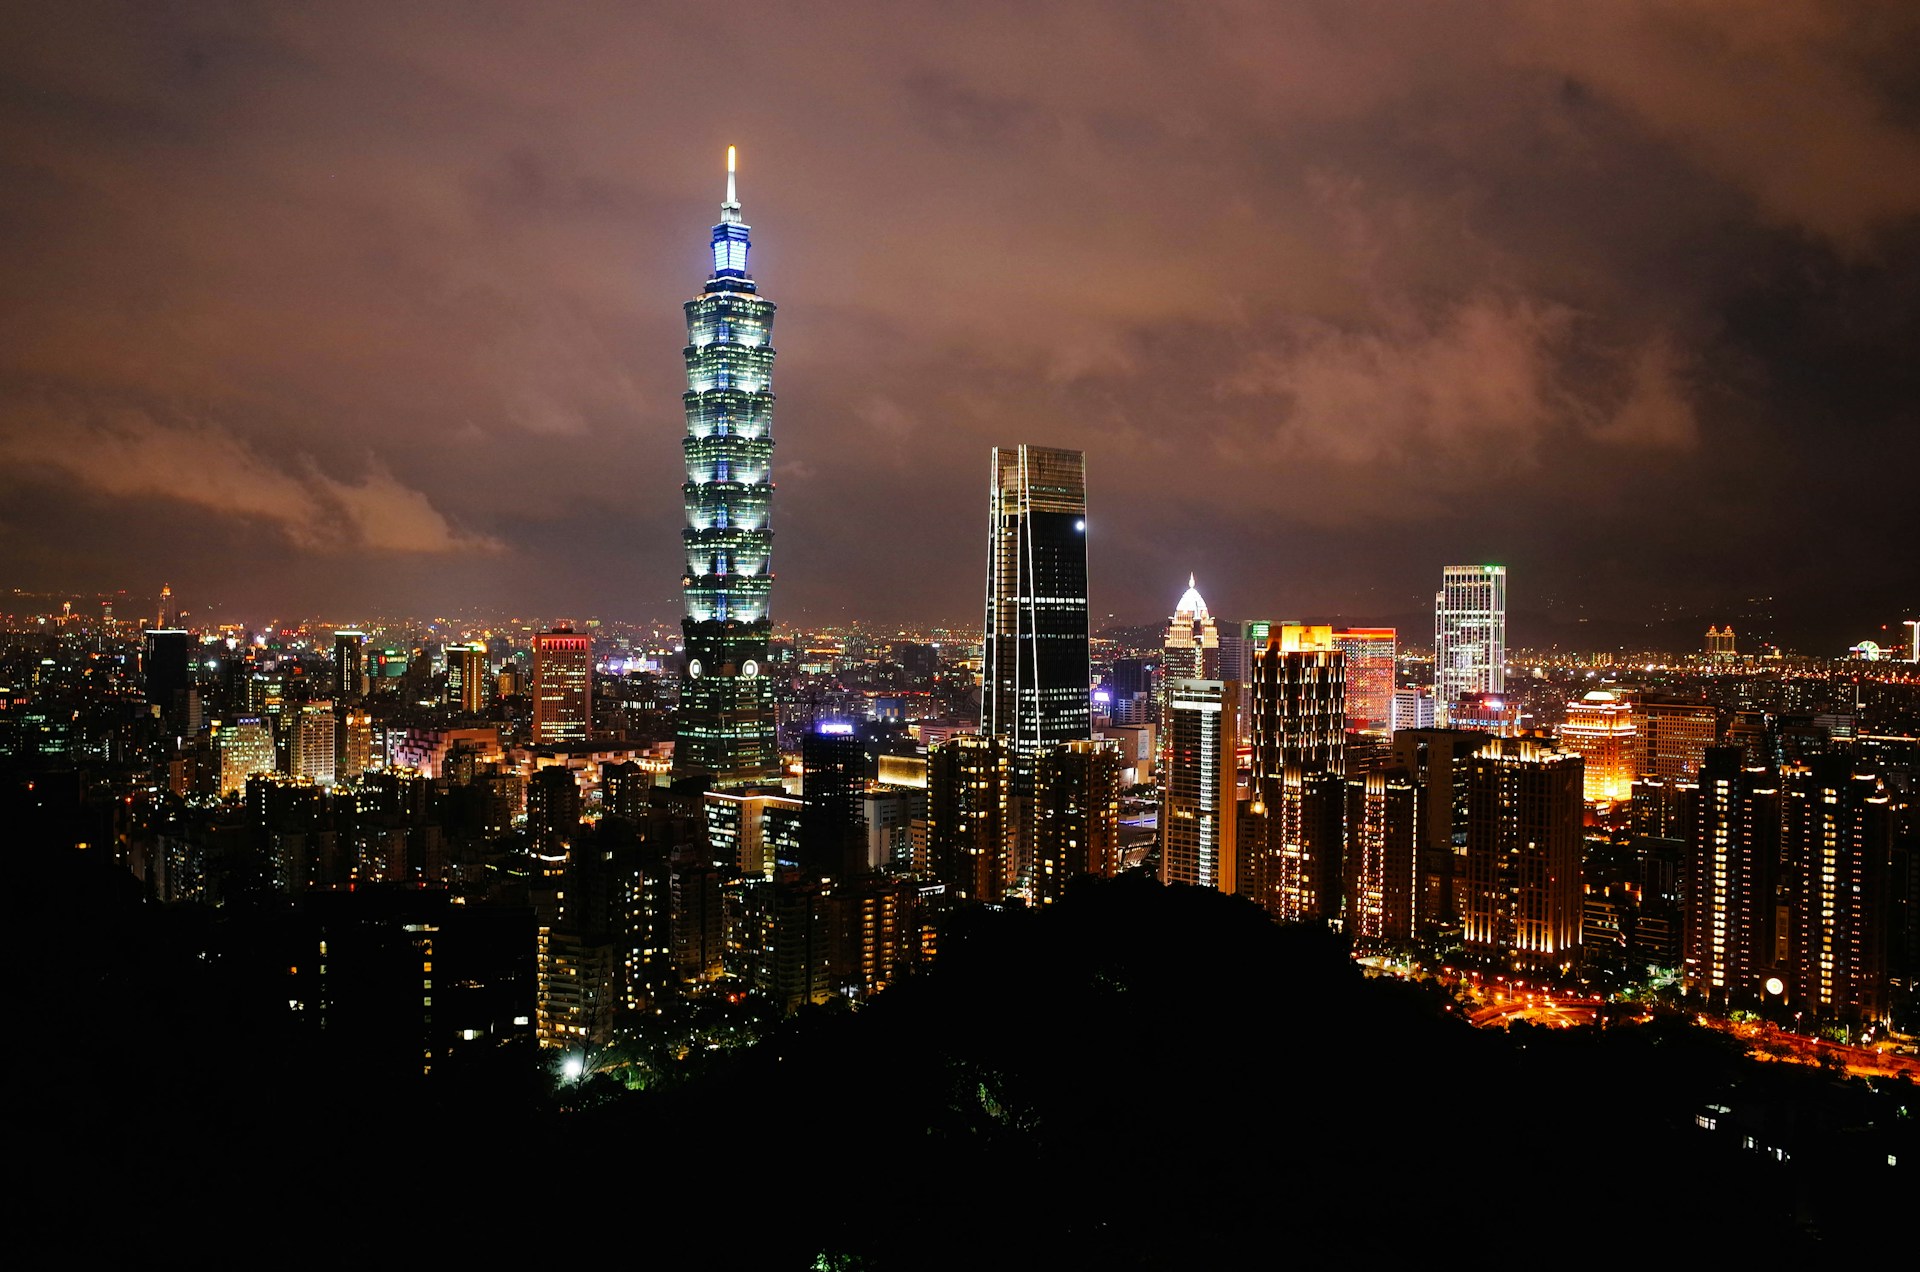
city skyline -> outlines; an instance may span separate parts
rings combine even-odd
[[[760,247],[808,317],[788,330],[782,611],[796,621],[958,619],[970,607],[972,566],[943,548],[971,518],[973,454],[1005,436],[1087,452],[1104,509],[1090,530],[1094,613],[1152,623],[1169,586],[1200,564],[1218,613],[1346,616],[1411,628],[1438,562],[1499,559],[1523,579],[1514,619],[1577,635],[1580,619],[1749,624],[1745,610],[1772,608],[1784,644],[1834,652],[1910,616],[1912,585],[1892,569],[1913,445],[1910,369],[1920,148],[1890,102],[1883,40],[1841,12],[1788,5],[1760,21],[1691,10],[1611,17],[1524,6],[1396,18],[1314,7],[1162,27],[1146,15],[1118,21],[1090,48],[1066,9],[1006,18],[994,38],[943,15],[909,12],[873,42],[770,10],[739,57],[761,91],[714,106],[688,84],[706,31],[587,12],[527,32],[510,15],[443,42],[377,11],[356,24],[151,13],[125,24],[28,16],[5,66],[30,88],[1,111],[16,232],[1,251],[21,323],[0,364],[8,586],[89,590],[155,586],[252,609],[519,606],[557,613],[672,613],[676,500],[638,497],[678,462],[670,331],[659,302],[684,290],[685,235],[716,153],[740,144],[776,232]],[[923,56],[895,67],[891,41],[916,37]],[[1770,148],[1748,142],[1748,119],[1773,120]],[[853,101],[872,124],[832,127]],[[1076,216],[1035,215],[1064,194]]]

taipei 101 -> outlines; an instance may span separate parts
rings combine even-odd
[[[1859,0],[1568,6],[1545,0],[793,5],[181,4],[79,0],[12,13],[0,77],[0,820],[22,997],[11,1146],[22,1246],[90,1261],[374,1257],[855,1272],[995,1266],[1160,1269],[1631,1257],[1688,1267],[1902,1259],[1920,1187],[1920,213],[1920,11]]]

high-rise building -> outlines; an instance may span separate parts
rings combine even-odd
[[[336,723],[333,705],[330,701],[302,703],[294,718],[289,739],[289,774],[324,785],[331,785],[335,778]]]
[[[362,707],[342,705],[339,711],[336,744],[335,777],[342,780],[359,778],[375,766],[373,716]]]
[[[1416,841],[1418,790],[1409,771],[1396,767],[1347,779],[1346,840],[1342,874],[1345,930],[1356,943],[1392,944],[1412,941],[1415,933],[1415,904],[1418,888]]]
[[[1087,501],[1083,453],[1023,444],[992,449],[989,543],[982,691],[982,733],[1007,739],[1015,760],[1016,783],[1030,790],[1033,764],[1042,750],[1054,744],[1091,738],[1086,529]]]
[[[1164,642],[1164,675],[1169,682],[1179,679],[1220,679],[1220,637],[1217,625],[1197,589],[1194,576],[1190,575],[1188,588],[1181,597],[1171,618]]]
[[[1738,747],[1710,748],[1698,777],[1681,785],[1681,832],[1687,845],[1687,876],[1684,897],[1683,959],[1687,987],[1724,1007],[1765,1000],[1767,982],[1783,964],[1778,900],[1781,818],[1779,779],[1765,770],[1744,768]]]
[[[1190,574],[1188,588],[1179,600],[1164,637],[1161,681],[1157,717],[1161,725],[1159,768],[1164,782],[1169,771],[1172,734],[1165,726],[1171,721],[1173,685],[1184,680],[1213,681],[1222,679],[1220,669],[1220,640],[1217,626],[1197,588],[1194,577]]]
[[[570,628],[535,634],[533,641],[533,739],[536,745],[551,746],[584,743],[591,733],[592,654],[590,637],[573,633]]]
[[[1420,729],[1398,731],[1393,738],[1392,766],[1406,770],[1416,788],[1415,866],[1417,881],[1415,916],[1416,934],[1423,940],[1458,928],[1464,911],[1468,810],[1468,770],[1470,757],[1488,742],[1483,733],[1452,729]]]
[[[1111,877],[1120,867],[1119,826],[1120,776],[1123,762],[1118,743],[1101,740],[1063,742],[1043,752],[1038,761],[1033,799],[1034,845],[1031,892],[1036,904],[1047,905],[1059,899],[1067,883],[1080,875]]]
[[[1783,853],[1790,901],[1788,990],[1794,1004],[1819,1014],[1866,1020],[1884,1020],[1888,1008],[1887,943],[1893,816],[1885,785],[1876,774],[1857,771],[1847,755],[1819,755],[1782,773]]]
[[[865,790],[866,755],[864,744],[849,726],[824,725],[806,734],[802,740],[802,795],[804,808],[801,827],[802,871],[811,878],[852,876],[865,869],[866,833],[862,798]]]
[[[1497,565],[1446,566],[1440,591],[1436,594],[1434,666],[1434,694],[1439,722],[1448,723],[1453,703],[1465,693],[1503,694],[1506,638],[1506,567]]]
[[[1632,701],[1609,690],[1594,690],[1568,705],[1558,736],[1563,749],[1581,756],[1584,762],[1584,799],[1588,804],[1608,808],[1628,800],[1635,773],[1635,739]]]
[[[1238,684],[1216,680],[1183,678],[1168,681],[1167,710],[1162,726],[1163,759],[1159,878],[1162,883],[1184,883],[1232,893],[1239,890],[1236,763],[1240,727]]]
[[[186,716],[186,700],[194,682],[194,638],[190,632],[177,629],[154,628],[145,632],[142,666],[148,704],[172,725],[178,728]]]
[[[934,746],[928,754],[927,854],[933,875],[956,899],[995,902],[1002,900],[1012,883],[1008,828],[1012,762],[1011,744],[1005,737],[994,735],[960,735]]]
[[[476,714],[485,710],[491,686],[486,645],[475,643],[450,645],[447,649],[447,702],[462,714]]]
[[[1332,632],[1333,646],[1345,655],[1346,679],[1346,721],[1348,729],[1361,733],[1384,734],[1393,728],[1395,686],[1397,630],[1393,628],[1351,628]]]
[[[1470,953],[1492,965],[1519,970],[1561,968],[1577,956],[1582,922],[1583,766],[1579,756],[1527,739],[1492,739],[1468,761],[1467,876],[1463,942]]]
[[[1708,749],[1717,738],[1717,712],[1713,704],[1641,694],[1635,701],[1632,713],[1635,777],[1657,777],[1671,784],[1695,778]]]
[[[1247,814],[1239,828],[1240,858],[1238,888],[1283,921],[1327,921],[1339,918],[1340,876],[1345,808],[1345,655],[1334,647],[1330,626],[1286,623],[1269,628],[1265,645],[1255,652],[1250,698],[1252,771]]]
[[[276,748],[271,728],[264,719],[255,715],[223,721],[214,721],[211,730],[212,742],[218,758],[219,776],[219,793],[223,798],[243,789],[249,777],[257,773],[273,773],[278,769]]]
[[[364,696],[368,689],[365,652],[366,634],[357,630],[343,630],[335,632],[334,653],[334,696],[339,701],[350,702]]]
[[[1344,655],[1334,647],[1331,627],[1286,623],[1270,631],[1265,647],[1255,653],[1251,702],[1254,779],[1276,777],[1287,764],[1297,764],[1305,770],[1343,774],[1346,719],[1346,669]]]
[[[735,191],[735,151],[729,147],[727,198],[712,233],[713,270],[700,295],[687,302],[685,484],[684,655],[674,757],[675,776],[707,776],[719,787],[777,781],[779,769],[769,658],[771,569],[772,329],[776,306],[759,295],[748,269],[750,238]]]

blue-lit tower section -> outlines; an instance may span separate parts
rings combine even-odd
[[[685,459],[684,659],[674,761],[677,776],[710,776],[715,786],[738,786],[779,780],[779,764],[768,662],[771,528],[772,325],[776,306],[760,296],[748,272],[749,232],[736,197],[734,149],[728,148],[727,198],[712,233],[713,272],[700,294],[684,305],[688,326]]]

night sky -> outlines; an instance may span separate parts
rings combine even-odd
[[[0,587],[175,590],[188,608],[250,614],[499,611],[633,618],[678,615],[683,302],[705,279],[727,144],[738,144],[755,278],[782,310],[776,326],[776,620],[978,621],[989,445],[1026,441],[1087,451],[1095,621],[1163,618],[1194,571],[1217,614],[1419,618],[1447,562],[1505,561],[1518,622],[1565,635],[1568,621],[1735,618],[1769,594],[1787,640],[1834,652],[1920,605],[1915,520],[1920,503],[1920,6],[1816,3],[749,4],[9,4],[0,49]]]

